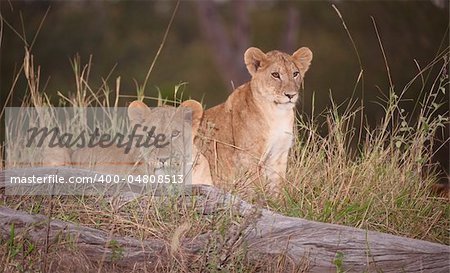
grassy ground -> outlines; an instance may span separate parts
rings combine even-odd
[[[370,128],[361,117],[366,114],[361,106],[356,107],[352,100],[344,106],[332,105],[328,112],[324,113],[326,133],[322,133],[315,116],[308,118],[300,117],[297,123],[299,133],[290,157],[287,177],[280,195],[275,197],[263,192],[252,199],[257,204],[261,195],[269,208],[287,215],[325,222],[357,227],[441,243],[449,244],[449,208],[447,199],[432,194],[430,187],[437,182],[437,171],[429,166],[435,136],[448,122],[447,113],[438,115],[442,98],[448,88],[449,80],[445,69],[448,65],[448,47],[444,52],[423,69],[413,81],[436,68],[430,89],[423,91],[416,113],[405,113],[402,109],[402,100],[409,86],[400,91],[391,89],[383,104],[385,115],[376,128]],[[234,272],[275,271],[285,269],[282,257],[264,261],[259,264],[250,263],[246,257],[245,247],[227,249],[223,248],[225,241],[229,240],[227,231],[242,224],[243,220],[228,209],[217,215],[204,215],[176,199],[156,199],[146,195],[137,201],[122,205],[103,198],[78,196],[72,197],[8,196],[1,194],[0,205],[28,212],[48,215],[54,218],[72,222],[104,230],[113,234],[130,236],[141,239],[158,238],[173,246],[180,236],[191,237],[210,231],[217,231],[217,236],[211,243],[203,258],[188,269],[177,259],[171,260],[169,268],[161,269],[161,272],[206,272],[225,271]],[[1,239],[0,248],[1,272],[45,272],[50,268],[65,272],[81,271],[88,272],[121,272],[120,268],[102,263],[87,262],[71,242],[54,242],[49,250],[38,247],[21,235],[15,234],[14,228],[10,227],[10,237]],[[60,97],[61,104],[68,106],[114,106],[120,94],[119,84],[111,88],[105,84],[95,91],[88,85],[89,65],[83,66],[75,59],[73,63],[76,81],[75,91],[71,97]],[[42,106],[51,103],[39,88],[39,73],[27,52],[22,74],[27,78],[29,95],[24,101],[24,106]],[[308,269],[306,265],[292,270],[300,272]],[[357,131],[354,123],[361,123],[361,131]],[[135,272],[148,272],[144,266]],[[58,261],[65,261],[58,270]],[[142,97],[144,93],[137,91],[138,96]]]

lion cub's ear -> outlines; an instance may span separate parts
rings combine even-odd
[[[244,61],[249,72],[252,76],[253,76],[256,71],[261,67],[263,62],[266,58],[266,54],[264,53],[259,49],[255,47],[251,47],[246,50],[246,51],[244,55]]]
[[[194,100],[188,100],[183,102],[182,102],[180,106],[183,107],[190,108],[192,111],[192,128],[194,137],[197,133],[200,126],[201,121],[203,117],[203,109],[202,105],[198,102]]]
[[[140,101],[133,101],[128,107],[128,116],[132,124],[141,124],[145,121],[146,117],[150,114],[151,110],[150,109],[147,105]]]
[[[310,65],[313,57],[313,53],[310,49],[306,47],[303,47],[299,49],[291,56],[293,57],[296,64],[300,70],[302,76],[304,76],[304,75],[309,68]]]

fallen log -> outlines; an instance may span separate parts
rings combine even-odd
[[[349,227],[305,220],[281,215],[266,209],[259,208],[242,200],[237,197],[213,187],[204,185],[194,185],[191,193],[204,197],[198,207],[204,214],[211,214],[225,207],[232,207],[248,221],[239,233],[239,240],[233,240],[246,245],[248,259],[256,262],[266,258],[284,256],[291,264],[307,263],[309,272],[336,272],[338,261],[340,269],[351,272],[450,272],[450,247],[435,243]],[[52,219],[47,227],[48,217],[41,215],[32,215],[2,207],[0,207],[0,232],[3,237],[9,237],[12,224],[18,232],[27,233],[33,241],[42,243],[42,238],[48,237],[53,240],[62,236],[70,236],[89,259],[96,260],[103,259],[108,262],[113,261],[122,266],[131,266],[136,263],[163,264],[170,259],[171,252],[167,243],[159,239],[141,241],[136,239],[117,237],[102,231]],[[186,260],[195,261],[205,248],[212,232],[193,238],[184,238],[181,242],[181,248],[185,256],[193,258]],[[38,173],[51,173],[56,171],[61,175],[75,175],[80,173],[78,169],[60,168],[61,169],[49,168]],[[121,249],[122,256],[118,259],[114,254],[111,241]],[[8,176],[0,175],[0,185],[7,181]]]

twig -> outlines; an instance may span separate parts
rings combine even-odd
[[[163,47],[164,47],[169,32],[173,22],[180,3],[180,0],[177,0],[176,6],[175,7],[168,25],[165,32],[161,43],[155,56],[147,73],[143,84],[141,87],[141,90],[142,94],[143,94],[148,81],[150,75],[161,52]]]
[[[371,16],[371,17],[374,27],[377,37],[384,60],[386,69],[387,71],[388,78],[389,80],[390,87],[393,91],[393,89],[394,88],[390,72],[390,70],[386,55],[382,43],[377,27],[375,20],[373,16]]]

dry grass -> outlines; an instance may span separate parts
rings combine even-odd
[[[438,115],[442,94],[448,88],[449,80],[445,70],[448,65],[448,47],[430,65],[424,68],[412,82],[438,65],[441,69],[435,76],[433,85],[422,98],[418,113],[405,113],[401,107],[402,99],[410,84],[398,95],[391,89],[384,104],[385,116],[375,129],[363,124],[364,131],[360,134],[356,131],[355,122],[357,115],[364,115],[362,109],[353,107],[352,101],[344,108],[333,105],[325,115],[327,134],[320,134],[315,117],[298,119],[299,135],[290,157],[287,177],[280,196],[269,196],[269,207],[287,215],[314,220],[351,226],[448,244],[449,220],[449,207],[446,199],[430,194],[429,186],[437,182],[437,175],[433,168],[426,167],[433,152],[434,138],[442,127],[448,124],[447,114]],[[31,196],[1,196],[0,205],[34,214],[38,213],[66,221],[77,223],[106,231],[116,235],[130,236],[144,240],[150,238],[161,238],[170,246],[173,256],[169,267],[159,268],[159,272],[252,272],[307,271],[308,265],[291,268],[285,257],[271,257],[256,265],[248,261],[244,244],[227,245],[231,239],[237,241],[229,231],[241,228],[246,222],[229,208],[225,208],[220,214],[204,215],[188,204],[196,203],[195,196],[187,203],[173,197],[155,198],[151,196],[145,196],[128,203],[102,197],[72,196],[67,197]],[[11,227],[11,238],[2,238],[0,245],[1,272],[43,272],[48,271],[71,272],[123,272],[122,268],[115,267],[113,263],[90,262],[69,242],[56,242],[50,250],[35,245],[26,239],[16,235]],[[89,85],[90,63],[82,65],[76,57],[72,62],[75,78],[75,91],[69,96],[60,95],[60,104],[75,107],[99,106],[104,107],[117,106],[120,96],[120,78],[115,79],[115,86],[110,90],[107,77],[102,86],[94,91]],[[181,238],[194,237],[209,231],[216,233],[203,254],[203,259],[188,265],[177,253]],[[23,106],[42,106],[51,104],[40,88],[39,70],[33,63],[32,55],[27,51],[23,70],[28,83],[29,96],[25,98]],[[131,272],[153,272],[144,265],[138,265]],[[137,93],[140,99],[156,99],[162,104],[161,98],[144,97],[141,89]]]
[[[364,138],[355,140],[358,135],[354,126],[355,118],[360,110],[349,107],[341,111],[335,106],[326,113],[327,135],[321,136],[314,121],[299,120],[300,134],[289,163],[287,180],[284,187],[284,194],[278,199],[272,200],[272,205],[281,212],[290,215],[320,221],[346,225],[449,244],[449,217],[448,201],[444,198],[431,194],[430,187],[438,181],[438,169],[430,165],[431,156],[436,149],[434,139],[448,123],[448,112],[441,114],[436,113],[442,105],[449,82],[445,69],[449,66],[446,57],[448,50],[433,62],[439,69],[431,89],[423,98],[417,116],[412,118],[401,107],[402,97],[407,90],[407,86],[399,97],[391,89],[385,104],[385,116],[376,128],[365,127]],[[420,73],[425,73],[430,66]]]

